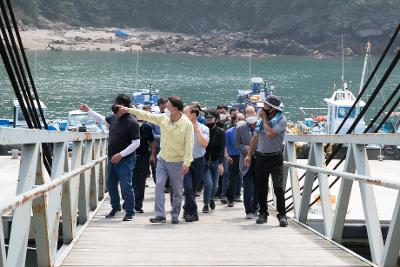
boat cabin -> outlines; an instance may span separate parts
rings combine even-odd
[[[26,122],[21,108],[19,103],[17,99],[14,99],[12,100],[13,104],[13,127],[16,128],[26,128],[28,127],[27,122]],[[40,106],[42,107],[44,114],[45,112],[47,107],[45,106],[43,102],[39,100],[40,102]],[[35,100],[34,99],[34,104],[37,111],[37,114],[40,114],[38,107],[37,101]],[[42,126],[43,128],[44,126],[44,125],[42,121],[40,119]]]
[[[327,103],[328,109],[327,126],[327,130],[329,134],[334,134],[350,110],[352,106],[356,99],[354,95],[344,85],[344,89],[335,90],[333,94],[330,98],[326,98],[323,100]],[[354,122],[361,110],[365,106],[365,102],[359,100],[359,103],[352,112],[338,134],[345,134],[349,129]],[[365,122],[363,117],[357,125],[353,132],[354,133],[362,133],[365,128]]]

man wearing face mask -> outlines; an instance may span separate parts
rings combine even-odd
[[[204,125],[198,122],[198,118],[200,114],[200,110],[196,107],[191,105],[184,108],[184,113],[189,119],[192,123],[194,128],[194,132],[193,161],[190,166],[189,172],[185,175],[184,180],[184,194],[185,198],[184,213],[184,218],[186,222],[191,222],[198,221],[198,214],[196,200],[196,190],[202,180],[204,176],[204,172],[205,166],[204,157],[209,140],[209,129]]]
[[[235,143],[236,148],[239,149],[240,153],[239,166],[240,172],[243,178],[243,201],[245,209],[246,219],[254,219],[258,210],[258,206],[255,194],[254,186],[255,174],[255,162],[254,158],[253,158],[249,167],[244,164],[244,160],[248,153],[250,142],[254,134],[258,118],[255,108],[252,106],[248,106],[245,110],[245,123],[239,123],[236,128]]]
[[[210,139],[208,145],[206,149],[205,159],[206,165],[206,173],[204,177],[204,195],[203,200],[204,202],[203,213],[207,213],[210,212],[210,208],[215,210],[215,203],[214,199],[217,193],[218,179],[219,175],[222,175],[224,171],[223,164],[226,138],[225,137],[225,131],[217,126],[219,115],[216,110],[208,110],[205,115],[206,120],[206,124],[210,131]]]
[[[229,156],[228,160],[229,164],[228,171],[228,177],[229,175],[227,193],[228,207],[234,207],[234,201],[238,185],[237,184],[241,182],[240,180],[239,163],[240,153],[238,149],[236,148],[235,143],[236,127],[238,123],[244,120],[243,114],[239,113],[232,116],[233,126],[225,132],[226,138],[226,147]]]
[[[134,115],[140,120],[146,121],[160,126],[160,132],[162,137],[160,145],[161,149],[157,159],[157,166],[156,170],[157,176],[155,198],[155,217],[150,219],[150,223],[166,223],[165,210],[165,198],[164,189],[167,178],[169,178],[173,191],[173,199],[171,217],[171,223],[175,224],[179,223],[179,215],[181,208],[183,193],[183,183],[184,175],[188,173],[192,160],[193,162],[192,152],[194,140],[194,134],[193,125],[189,119],[182,114],[183,108],[183,102],[180,98],[172,96],[168,98],[165,110],[165,114],[154,114],[141,110],[133,108],[128,108],[121,106],[121,112],[126,113],[130,113]]]
[[[283,182],[283,142],[287,124],[286,118],[282,115],[281,102],[276,96],[269,95],[265,101],[260,115],[261,120],[257,122],[255,133],[251,141],[245,161],[246,166],[250,166],[255,152],[256,156],[255,174],[256,192],[257,197],[260,208],[260,213],[256,223],[262,224],[267,222],[268,215],[268,207],[267,203],[269,174],[271,175],[275,194],[277,199],[277,207],[279,224],[282,228],[288,225],[287,221],[285,207],[284,187]]]
[[[219,114],[219,118],[217,124],[217,126],[223,129],[224,130],[226,130],[226,123],[229,122],[230,119],[228,111],[228,107],[225,105],[218,105],[217,108],[217,110]]]
[[[80,110],[86,112],[91,116],[99,123],[106,124],[109,128],[108,151],[108,160],[106,184],[109,192],[112,209],[105,218],[113,218],[121,209],[120,198],[118,188],[118,181],[124,198],[124,204],[126,213],[122,220],[129,221],[133,219],[135,202],[132,184],[132,176],[136,158],[135,151],[140,145],[140,140],[139,125],[135,117],[129,114],[119,113],[118,105],[130,107],[130,97],[124,94],[119,94],[116,98],[112,107],[113,115],[105,118],[92,110],[86,104],[80,103]]]
[[[140,127],[140,145],[136,152],[136,163],[133,175],[133,183],[135,198],[135,208],[136,212],[143,213],[143,204],[145,189],[146,179],[149,173],[149,166],[150,158],[155,158],[156,154],[156,149],[154,140],[154,135],[151,127],[148,123],[139,120],[138,122]],[[148,112],[152,112],[150,106],[144,106],[143,109]]]

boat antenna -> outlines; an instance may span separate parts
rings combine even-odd
[[[35,80],[37,80],[37,74],[38,60],[38,52],[36,49],[35,54]]]
[[[249,62],[249,86],[251,86],[251,73],[252,69],[251,71],[252,67],[252,51],[250,47]]]
[[[344,54],[343,39],[343,32],[341,35],[341,45],[342,61],[342,73],[341,80],[342,78],[342,83],[344,83]]]
[[[366,72],[367,68],[368,60],[371,54],[371,49],[372,45],[370,41],[368,41],[365,48],[366,50],[364,61],[364,63],[362,73],[361,80],[359,90],[359,95],[364,85]]]
[[[135,82],[135,89],[137,89],[138,83],[138,75],[139,59],[139,50],[137,47],[136,52],[136,67]]]

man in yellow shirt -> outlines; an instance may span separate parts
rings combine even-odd
[[[160,145],[161,149],[157,158],[155,204],[155,217],[149,220],[153,223],[166,223],[165,210],[165,201],[164,188],[168,176],[174,193],[173,198],[171,217],[171,223],[175,224],[179,223],[179,214],[181,209],[183,192],[183,179],[185,174],[189,171],[189,167],[193,161],[192,152],[194,141],[194,133],[193,124],[186,116],[182,114],[183,108],[183,102],[180,98],[172,96],[168,98],[164,114],[154,114],[142,110],[120,106],[120,113],[125,113],[129,112],[141,120],[147,121],[156,125],[160,126],[161,137],[162,136]]]

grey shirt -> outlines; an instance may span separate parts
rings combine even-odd
[[[273,128],[278,134],[278,135],[272,138],[271,138],[267,136],[263,127],[257,127],[254,133],[258,135],[258,141],[256,150],[257,152],[266,153],[271,153],[282,152],[283,150],[283,144],[285,132],[286,131],[287,121],[286,119],[283,115],[282,118],[273,127]],[[261,123],[263,122],[258,122]]]
[[[235,144],[236,148],[240,151],[240,155],[239,168],[241,175],[244,176],[246,175],[249,169],[249,167],[244,164],[244,159],[246,158],[248,151],[249,146],[255,130],[252,129],[250,125],[249,125],[245,122],[239,122],[236,128],[235,139]]]

